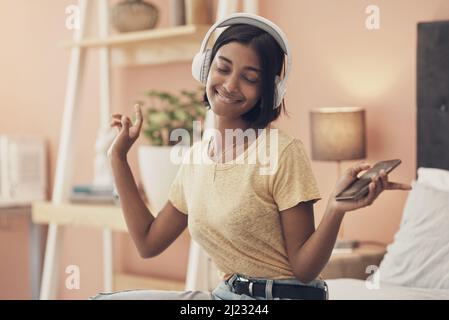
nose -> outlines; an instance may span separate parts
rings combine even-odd
[[[227,77],[226,81],[224,82],[223,86],[227,91],[227,92],[232,94],[233,93],[238,91],[239,84],[238,80],[238,76],[234,75],[230,75],[232,76]]]

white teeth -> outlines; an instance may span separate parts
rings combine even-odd
[[[226,97],[222,95],[217,91],[217,95],[219,99],[223,102],[227,104],[237,103],[241,101],[239,100],[234,100]]]

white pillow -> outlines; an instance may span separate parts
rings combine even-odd
[[[381,282],[410,287],[428,288],[449,289],[449,193],[429,186],[426,184],[414,181],[406,203],[399,231],[395,235],[393,243],[388,246],[386,254],[378,269]]]
[[[418,182],[428,185],[437,189],[449,192],[449,171],[441,169],[433,168],[426,168],[422,167],[418,169]]]

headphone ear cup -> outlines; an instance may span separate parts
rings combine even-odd
[[[280,79],[277,75],[276,77],[277,78],[276,85],[276,92],[275,97],[276,97],[274,109],[275,109],[280,106],[285,95],[287,91],[287,89],[285,86],[285,81]]]
[[[201,69],[201,73],[200,82],[206,86],[208,74],[210,69],[211,61],[211,57],[212,51],[211,49],[207,49],[204,53],[202,66]]]
[[[284,84],[280,77],[277,75],[276,74],[275,81],[275,85],[274,104],[274,109],[278,108],[281,103],[285,94],[285,89]]]
[[[207,78],[210,66],[211,51],[212,50],[208,49],[204,52],[200,52],[196,54],[192,62],[192,75],[196,80],[205,85],[206,85]]]
[[[196,54],[192,62],[192,75],[194,79],[200,82],[201,82],[201,72],[204,59],[204,53],[199,52],[199,53]]]

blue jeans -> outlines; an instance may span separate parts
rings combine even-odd
[[[89,298],[92,300],[269,300],[263,297],[255,297],[242,294],[237,294],[232,291],[231,283],[240,275],[234,274],[232,277],[225,281],[221,281],[217,287],[212,292],[202,291],[173,291],[151,290],[126,290],[115,292],[96,294],[98,295]],[[327,290],[327,285],[323,280],[317,279],[307,284],[301,282],[294,278],[290,279],[271,280],[273,284],[296,284],[305,285]],[[268,280],[267,284],[270,279],[262,278],[254,278],[246,277],[246,279],[255,280]],[[278,298],[273,298],[273,300],[282,300]],[[267,292],[271,292],[269,287]]]

